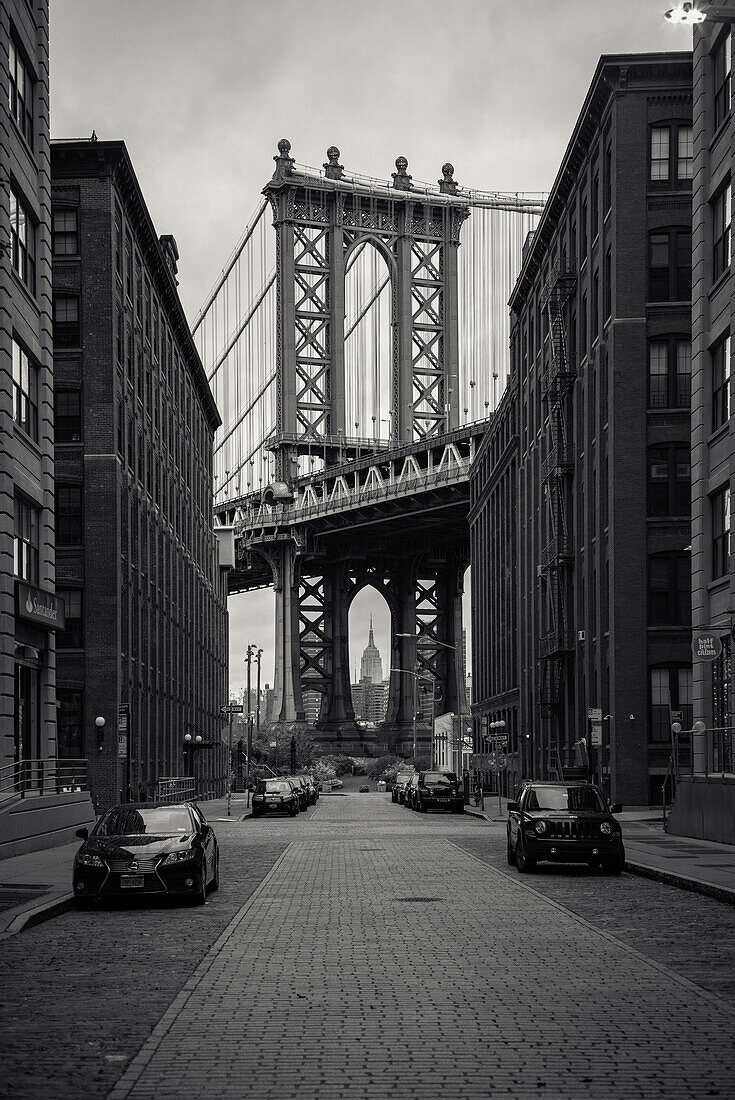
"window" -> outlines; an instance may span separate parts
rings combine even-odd
[[[671,187],[683,181],[691,180],[693,176],[693,129],[690,123],[671,123],[652,127],[650,133],[650,163],[649,178],[654,183],[665,183]]]
[[[599,336],[599,311],[600,307],[599,294],[599,269],[596,269],[593,276],[592,286],[591,331],[593,341]]]
[[[713,261],[713,280],[717,279],[729,266],[731,257],[731,212],[732,208],[731,191],[731,185],[729,182],[712,202]]]
[[[688,301],[691,297],[691,230],[679,228],[649,234],[649,301]]]
[[[608,320],[612,314],[612,264],[611,249],[608,248],[605,255],[604,268],[604,320]]]
[[[38,440],[38,370],[22,347],[13,338],[12,344],[13,408],[14,421],[34,440]]]
[[[685,626],[689,623],[691,615],[691,562],[689,553],[651,554],[649,563],[648,624],[654,626]]]
[[[77,296],[55,295],[53,301],[53,338],[55,348],[70,348],[79,347],[81,343],[79,313],[79,300]]]
[[[127,298],[132,301],[133,267],[132,246],[132,240],[130,234],[126,232],[125,239],[125,288]]]
[[[118,307],[116,317],[116,360],[118,368],[122,371],[124,362],[124,322],[122,310]]]
[[[586,261],[588,248],[588,205],[586,197],[582,202],[580,214],[580,266]]]
[[[9,112],[30,147],[33,148],[33,112],[34,82],[31,74],[13,40],[9,39],[8,47],[9,65],[8,106]]]
[[[650,706],[649,719],[650,741],[661,743],[669,743],[671,738],[671,709],[682,711],[682,727],[687,730],[691,727],[693,718],[692,671],[691,666],[671,665],[649,668],[649,692]]]
[[[651,131],[651,148],[650,179],[654,181],[669,179],[670,144],[670,129],[667,125],[663,127],[653,127]]]
[[[79,442],[82,437],[81,402],[81,396],[78,390],[69,391],[61,390],[55,392],[55,443],[62,443]]]
[[[580,306],[581,315],[580,318],[580,358],[583,359],[586,357],[588,349],[588,300],[586,291],[582,296]]]
[[[35,295],[35,225],[26,207],[11,185],[10,190],[10,212],[11,258],[12,266],[20,278],[30,291]]]
[[[78,255],[78,214],[76,210],[54,210],[52,226],[52,246],[54,255]]]
[[[714,101],[714,129],[718,128],[730,111],[731,101],[731,36],[728,31],[717,45],[712,55],[712,61]]]
[[[85,754],[84,747],[83,716],[83,694],[81,690],[57,687],[56,693],[58,708],[57,735],[58,739],[58,757],[66,759],[83,758]]]
[[[56,542],[58,546],[69,546],[80,545],[83,540],[82,509],[82,487],[75,485],[58,485],[56,492]]]
[[[82,600],[83,594],[81,589],[59,589],[58,594],[64,600],[65,622],[65,628],[56,635],[58,648],[83,648],[83,615],[82,610],[83,604]]]
[[[728,486],[711,496],[712,527],[712,580],[729,573],[729,562],[730,550],[729,546],[730,530],[730,491]]]
[[[690,447],[688,443],[648,447],[648,516],[689,516],[691,509],[691,470]]]
[[[599,185],[600,183],[599,170],[596,170],[593,176],[591,197],[592,201],[591,206],[591,234],[593,241],[599,233]]]
[[[677,145],[677,167],[676,174],[678,180],[691,180],[693,177],[693,130],[692,126],[678,126]]]
[[[728,421],[730,414],[730,336],[728,335],[717,343],[711,351],[712,375],[712,430],[715,431]]]
[[[14,502],[14,575],[34,585],[38,583],[39,575],[39,511],[22,497],[16,496]]]
[[[605,215],[611,209],[612,205],[612,146],[610,142],[606,147],[605,154],[603,181],[604,194],[603,197],[603,206]]]
[[[649,363],[648,408],[689,408],[691,403],[691,340],[672,337],[662,337],[649,342]]]

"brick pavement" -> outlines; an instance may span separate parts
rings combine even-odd
[[[358,795],[321,801],[258,887],[228,925],[164,1015],[110,1095],[110,1100],[197,1097],[237,1098],[346,1097],[355,1100],[395,1095],[431,1100],[450,1095],[517,1100],[532,1096],[617,1100],[732,1095],[734,1017],[729,1004],[549,898],[527,881],[512,878],[461,848],[463,842],[491,843],[491,830],[472,819],[412,814],[383,797]],[[274,821],[247,823],[257,837],[270,827],[274,837],[286,831]],[[596,879],[612,891],[622,880]]]

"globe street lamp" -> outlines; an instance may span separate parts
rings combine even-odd
[[[494,746],[496,775],[497,779],[498,807],[499,813],[502,813],[500,782],[500,766],[499,762],[500,754],[500,744],[506,745],[506,740],[504,732],[506,728],[506,722],[501,719],[490,723],[488,727],[496,732],[489,737]]]

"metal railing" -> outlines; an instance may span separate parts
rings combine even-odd
[[[159,777],[156,792],[156,800],[164,802],[176,802],[196,799],[196,781],[194,777]]]
[[[735,778],[735,727],[718,727],[699,729],[695,727],[690,731],[685,731],[675,734],[675,761],[676,777]]]
[[[17,796],[21,798],[54,794],[74,793],[89,790],[88,777],[88,761],[84,759],[28,759],[15,762],[0,769],[0,801]]]

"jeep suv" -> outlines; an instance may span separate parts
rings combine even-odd
[[[415,785],[412,790],[413,808],[421,812],[425,812],[430,808],[437,808],[447,809],[454,813],[464,813],[464,801],[462,785],[454,772],[427,771],[419,772]]]
[[[618,804],[610,806],[598,786],[584,782],[552,782],[526,781],[515,800],[508,802],[507,845],[507,860],[523,873],[533,871],[538,862],[585,863],[592,869],[601,867],[604,873],[619,875],[624,867],[625,855],[620,824],[612,816],[623,808]]]

